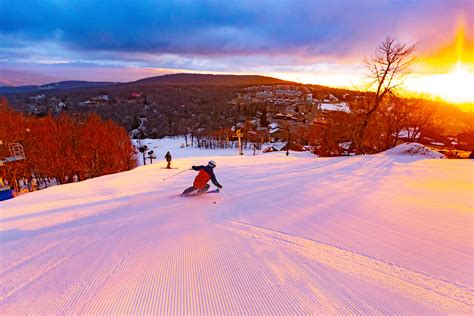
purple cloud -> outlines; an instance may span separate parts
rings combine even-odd
[[[333,1],[329,0],[297,1],[286,0],[238,1],[231,2],[215,0],[199,1],[183,0],[179,1],[85,0],[81,1],[23,0],[23,1],[0,1],[0,61],[13,66],[18,64],[83,62],[94,63],[98,66],[114,64],[118,67],[158,67],[162,68],[219,71],[251,71],[253,67],[285,67],[291,65],[310,65],[321,62],[353,62],[372,52],[377,44],[387,35],[395,35],[402,40],[419,42],[420,51],[428,51],[441,42],[452,38],[457,19],[461,14],[472,24],[473,6],[470,0],[443,1],[439,0],[367,0],[363,1],[347,0]]]

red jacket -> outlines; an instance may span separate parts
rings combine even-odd
[[[193,186],[196,188],[200,189],[204,188],[208,181],[212,180],[213,184],[220,188],[221,186],[217,180],[213,171],[213,168],[209,166],[193,166],[192,169],[198,171],[200,171],[199,172],[194,181]]]
[[[211,176],[203,169],[201,169],[195,179],[193,185],[196,188],[200,189],[204,188],[207,183],[211,178]]]

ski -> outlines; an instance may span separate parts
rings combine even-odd
[[[221,191],[218,189],[214,189],[216,190],[209,191],[202,193],[195,193],[187,194],[186,195],[184,194],[179,195],[182,197],[187,197],[198,196],[208,194],[214,193],[218,193]]]

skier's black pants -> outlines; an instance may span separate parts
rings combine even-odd
[[[197,194],[198,194],[202,193],[207,192],[211,185],[207,184],[201,189],[197,189],[196,187],[192,186],[183,191],[183,193],[184,195],[191,194],[193,191],[198,190]]]

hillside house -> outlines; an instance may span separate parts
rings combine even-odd
[[[322,102],[319,107],[322,112],[327,112],[336,111],[350,113],[351,111],[348,104],[345,102],[334,103],[324,102],[327,100],[323,100],[323,104]]]
[[[270,134],[272,134],[276,133],[280,131],[280,126],[276,123],[272,123],[268,125],[268,130]]]
[[[313,97],[312,93],[308,93],[306,96],[305,104],[306,103],[308,105],[312,105],[313,103]]]
[[[268,98],[272,97],[273,93],[270,91],[259,91],[261,92],[257,92],[256,95],[257,98]]]
[[[302,92],[297,90],[283,89],[277,89],[275,92],[276,95],[283,96],[301,96],[303,94]]]

